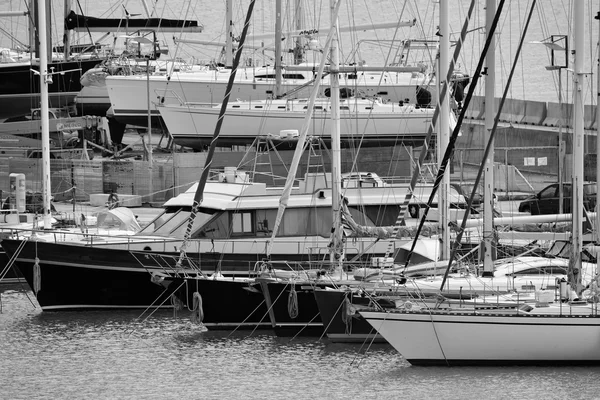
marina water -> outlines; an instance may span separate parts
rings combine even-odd
[[[7,399],[234,399],[280,399],[287,398],[310,399],[547,399],[587,399],[600,397],[600,367],[480,367],[476,368],[412,367],[390,346],[383,344],[334,344],[323,338],[279,338],[267,331],[210,332],[192,323],[184,313],[174,317],[173,311],[161,311],[148,316],[136,311],[56,312],[41,312],[32,292],[17,285],[2,285],[0,323],[0,399]]]

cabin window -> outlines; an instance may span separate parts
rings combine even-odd
[[[252,214],[249,212],[241,212],[232,214],[232,233],[233,235],[237,234],[241,234],[250,233],[253,231],[252,226]]]
[[[277,237],[302,236],[319,235],[327,238],[330,233],[332,221],[331,210],[327,208],[317,208],[311,207],[309,208],[290,208],[286,209],[278,228]],[[256,210],[256,231],[259,236],[271,235],[276,222],[277,212],[276,208],[269,210]]]
[[[228,212],[222,212],[221,214],[211,220],[200,229],[194,230],[192,234],[192,238],[200,238],[221,239],[225,239],[230,237],[229,220],[230,220]]]
[[[279,106],[276,108],[281,109],[286,109],[286,106]]]
[[[536,268],[537,267],[527,269],[517,272],[515,272],[514,275],[542,275],[549,274],[553,275],[560,274],[567,274],[566,268],[559,266],[544,266]]]
[[[240,108],[240,105],[232,105],[232,108]]]
[[[169,209],[162,213],[141,230],[138,234],[145,235],[151,234],[154,235],[174,237],[182,238],[187,226],[188,220],[191,213],[188,207],[187,209]],[[192,229],[193,233],[213,217],[213,213],[199,212],[196,215]]]
[[[303,75],[298,73],[287,73],[289,74],[284,74],[283,73],[282,78],[287,79],[305,79]]]
[[[349,107],[347,106],[340,106],[339,109],[342,110],[349,110]]]
[[[260,105],[258,106],[253,107],[256,109],[261,109],[264,107]]]

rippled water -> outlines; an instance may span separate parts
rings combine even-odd
[[[236,332],[209,332],[191,323],[187,317],[175,317],[172,312],[162,311],[144,320],[135,312],[42,313],[31,293],[16,287],[5,287],[1,290],[0,342],[0,399],[63,398],[75,399],[82,398],[225,399],[280,399],[284,398],[373,399],[427,398],[446,399],[503,399],[507,398],[532,399],[597,398],[600,394],[600,368],[525,368],[438,368],[412,367],[388,345],[340,345],[316,338],[278,338],[268,333]]]

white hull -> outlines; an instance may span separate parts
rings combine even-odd
[[[423,143],[434,112],[433,109],[397,105],[393,112],[365,112],[355,113],[342,111],[340,115],[341,133],[341,142],[345,143],[365,141],[364,146],[373,141],[376,145],[406,143],[410,145]],[[292,130],[301,131],[306,115],[306,111],[287,111],[284,105],[282,110],[273,109],[266,111],[228,108],[221,129],[219,145],[235,145],[252,144],[259,135],[269,136],[276,141],[294,140],[280,132]],[[158,107],[162,117],[175,142],[179,145],[199,149],[211,142],[219,113],[220,107],[173,106]],[[331,123],[331,113],[326,110],[314,110],[308,134],[322,137],[326,143],[330,143]]]
[[[539,316],[518,315],[516,310],[509,314],[502,315],[498,314],[479,315],[441,312],[437,313],[421,312],[405,313],[361,312],[362,316],[399,352],[413,365],[425,365],[436,364],[443,365],[494,364],[595,363],[600,363],[600,318],[596,316]],[[569,314],[569,307],[565,305],[562,312]],[[590,307],[582,306],[585,311],[590,312]]]
[[[142,75],[122,76],[110,76],[106,78],[107,93],[116,118],[127,123],[146,123],[148,104],[148,87],[149,85],[153,116],[160,115],[155,104],[178,104],[182,101],[194,103],[214,104],[222,103],[229,76],[228,70],[173,74],[169,82],[165,76],[152,76],[148,78]],[[358,79],[340,78],[340,87],[350,87],[362,96],[378,96],[386,100],[416,102],[416,88],[423,83],[423,79],[410,78],[410,74],[388,74],[388,79],[380,80],[379,74],[373,75],[366,74]],[[255,79],[251,73],[239,70],[230,98],[250,101],[270,98],[274,96],[275,85],[273,79]],[[282,93],[289,92],[308,82],[308,79],[286,79],[282,85]],[[309,85],[305,88],[293,93],[292,98],[308,98],[313,85]],[[329,87],[327,78],[321,85],[320,92],[322,96],[325,89]],[[432,92],[432,86],[427,89]]]

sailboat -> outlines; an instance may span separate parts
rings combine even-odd
[[[422,145],[434,112],[433,108],[410,104],[386,102],[379,98],[362,98],[349,96],[340,100],[340,122],[342,126],[341,145],[350,146],[381,146],[401,144],[418,147]],[[251,144],[260,132],[267,132],[272,141],[293,144],[307,114],[308,99],[282,100],[269,100],[237,101],[229,103],[227,107],[227,117],[218,143],[222,146]],[[158,106],[159,112],[176,144],[200,150],[210,143],[211,135],[203,127],[213,126],[218,117],[221,106],[205,107],[188,104]],[[332,103],[328,97],[317,99],[312,106],[314,110],[310,134],[321,137],[327,145],[331,143],[331,123]],[[347,89],[344,94],[348,96]]]
[[[581,274],[582,269],[583,173],[583,100],[580,88],[583,79],[584,1],[575,0],[573,4],[574,60],[574,111],[573,188],[572,252],[568,272],[571,294],[557,303],[540,293],[535,302],[492,313],[483,311],[464,312],[426,307],[411,311],[377,312],[364,311],[360,314],[413,365],[460,365],[543,364],[600,364],[600,347],[597,342],[600,335],[600,317],[598,313],[598,290],[600,284],[597,273],[587,287],[582,283]],[[590,250],[598,254],[596,246],[588,246]]]
[[[224,67],[207,67],[200,71],[181,71],[151,76],[148,82],[141,76],[108,76],[106,82],[113,114],[119,122],[144,126],[147,122],[148,85],[152,104],[180,106],[185,102],[188,109],[200,105],[216,105],[223,99],[231,70],[232,31],[233,23],[229,17],[226,24],[228,31],[225,45],[227,58]],[[384,71],[372,67],[360,65],[347,65],[339,76],[341,88],[355,92],[357,97],[377,97],[395,104],[400,102],[428,106],[434,90],[431,83],[434,78],[423,65],[408,65],[409,55],[418,50],[419,45],[408,39],[397,57],[405,64],[396,68],[388,68]],[[236,98],[242,101],[252,101],[278,98],[283,95],[288,99],[307,98],[314,85],[317,63],[297,61],[306,50],[301,47],[294,47],[294,63],[275,68],[271,65],[256,65],[251,61],[248,68],[239,67],[234,92]],[[319,35],[326,34],[327,30],[311,29],[302,29],[292,32],[283,32],[282,36],[316,42]],[[357,27],[356,30],[395,29],[405,26],[414,26],[415,20],[382,24],[374,24]],[[158,107],[152,106],[152,124],[164,124]],[[330,85],[327,72],[320,89],[320,97],[324,96]],[[283,52],[282,41],[275,39],[274,53]],[[273,39],[273,34],[253,38],[261,40]],[[220,106],[213,110],[213,117],[217,117]],[[308,47],[319,55],[322,49]],[[209,44],[209,41],[188,41],[194,43]],[[228,0],[227,11],[231,10],[231,0]]]

